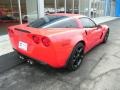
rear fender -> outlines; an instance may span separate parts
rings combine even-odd
[[[78,36],[74,37],[74,38],[71,43],[72,43],[73,46],[75,46],[78,42],[83,41],[83,37],[81,36]]]
[[[55,52],[56,58],[57,58],[56,62],[58,66],[62,67],[65,66],[66,63],[73,50],[73,49],[78,42],[83,41],[83,39],[82,35],[78,35],[78,33],[74,32],[69,32],[69,33],[68,35],[68,31],[67,33],[63,33],[58,35],[58,34],[51,37],[49,38],[52,40]]]
[[[78,43],[82,42],[85,46],[85,42],[84,39],[82,35],[81,35],[74,37],[74,38],[71,43],[72,43],[73,46],[71,47],[74,48]]]

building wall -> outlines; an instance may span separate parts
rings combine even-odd
[[[66,0],[66,12],[69,13],[73,13],[73,12],[77,14],[79,14],[79,12],[84,15],[91,16],[92,18],[96,17],[105,16],[120,16],[120,0],[91,0],[91,2],[90,4],[90,0],[80,0],[80,6],[79,4],[79,0],[74,0],[74,5],[73,4],[73,0]],[[33,14],[30,19],[27,20],[29,20],[35,18],[33,19],[37,19],[40,13],[37,13],[41,11],[39,10],[38,12],[38,5],[37,1],[39,0],[20,0],[21,2],[21,6],[22,16],[24,15],[28,15]],[[18,5],[17,0],[0,0],[0,10],[4,8],[5,8],[5,9],[7,13],[4,13],[4,15],[10,15],[11,11],[13,14],[13,12],[17,12],[19,13],[18,7]],[[44,9],[45,7],[44,11],[45,13],[49,11],[50,12],[54,13],[55,11],[55,2],[54,2],[55,0],[44,0]],[[56,0],[57,1],[56,5],[57,7],[56,12],[60,12],[64,13],[65,11],[65,9],[64,0]],[[12,6],[10,2],[10,1],[12,1]],[[19,18],[19,14],[18,15],[17,17]],[[41,5],[40,1],[39,4],[40,5]],[[74,8],[72,7],[74,6]],[[91,5],[91,9],[90,7]]]
[[[115,12],[117,17],[120,17],[120,0],[116,0],[116,11]]]
[[[30,22],[38,18],[37,11],[37,0],[26,0],[26,6],[27,12],[28,22]]]

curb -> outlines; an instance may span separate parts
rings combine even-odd
[[[9,36],[7,34],[5,35],[0,36],[0,43],[6,41],[10,40],[9,39]]]

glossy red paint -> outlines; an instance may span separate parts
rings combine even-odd
[[[9,32],[10,40],[12,44],[12,47],[20,53],[24,55],[34,59],[38,61],[43,62],[51,66],[56,68],[60,68],[65,66],[68,59],[75,45],[79,42],[84,42],[85,46],[84,52],[86,53],[87,52],[95,46],[100,43],[101,43],[104,37],[104,36],[108,29],[108,26],[104,25],[100,26],[102,27],[87,28],[83,28],[83,26],[79,19],[80,18],[85,17],[83,16],[72,14],[53,14],[51,15],[67,16],[74,19],[78,25],[78,28],[36,28],[28,27],[27,24],[18,25],[9,27]],[[24,49],[24,50],[19,47],[20,42],[22,42],[27,46],[27,50]]]

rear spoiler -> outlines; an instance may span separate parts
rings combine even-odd
[[[14,29],[21,32],[30,33],[32,32],[26,30],[16,28]]]

